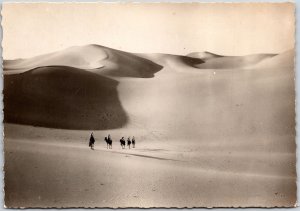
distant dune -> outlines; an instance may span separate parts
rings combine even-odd
[[[207,52],[194,52],[186,56],[166,54],[136,54],[139,56],[145,58],[163,66],[172,66],[175,70],[178,69],[182,70],[183,68],[206,69],[227,69],[244,68],[252,66],[257,64],[272,57],[276,56],[276,54],[258,54],[243,56],[224,56],[211,53]]]
[[[179,68],[185,67],[193,67],[197,65],[199,65],[205,62],[205,61],[199,58],[193,58],[188,56],[176,55],[168,54],[155,53],[151,54],[136,54],[139,56],[152,61],[156,63],[165,67],[166,66],[171,66]]]
[[[295,50],[293,49],[291,49],[275,56],[267,59],[256,65],[255,68],[277,68],[290,67],[288,68],[294,67],[295,59]]]
[[[223,57],[223,56],[215,54],[208,52],[204,51],[206,52],[194,52],[187,55],[189,57],[201,59],[205,61],[216,58]]]
[[[19,74],[5,75],[4,80],[4,121],[39,126],[70,129],[97,129],[118,128],[126,123],[127,118],[118,98],[117,88],[118,82],[100,75],[72,67],[56,66],[51,66],[47,67],[41,67]]]
[[[254,54],[256,55],[240,56],[228,56],[212,58],[206,61],[205,63],[197,65],[193,66],[200,69],[230,69],[247,67],[258,63],[264,60],[272,57],[276,55],[277,54]]]
[[[73,47],[60,51],[35,57],[26,59],[8,60],[4,60],[4,71],[8,74],[19,73],[28,71],[34,68],[46,66],[67,66],[87,70],[104,75],[123,77],[139,77],[144,78],[153,77],[155,73],[159,71],[162,67],[146,59],[137,56],[133,54],[97,45],[88,45],[84,46],[79,46]]]
[[[217,61],[218,69],[199,69],[191,67],[174,55],[148,54],[145,57],[165,67],[152,80],[144,81],[122,80],[118,89],[121,102],[130,120],[134,118],[134,122],[142,128],[152,128],[156,130],[170,131],[168,137],[173,136],[183,138],[191,134],[191,138],[207,136],[209,139],[214,133],[224,137],[226,133],[235,136],[238,134],[247,136],[253,132],[264,134],[290,134],[294,127],[293,117],[294,101],[294,82],[293,68],[274,68],[270,72],[268,68],[262,69],[252,67],[251,71],[245,71],[245,67],[253,63],[276,59],[277,56],[266,54],[241,57],[223,57],[212,59],[198,66]],[[289,112],[282,115],[282,110],[292,110]],[[228,67],[236,65],[233,69]],[[217,127],[218,132],[214,131]]]

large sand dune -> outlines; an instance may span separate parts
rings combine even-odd
[[[4,80],[4,121],[47,127],[81,129],[96,129],[119,128],[125,124],[127,118],[118,97],[117,88],[118,82],[100,75],[79,69],[62,66],[50,66],[46,67],[41,67],[19,74],[5,75]]]
[[[11,207],[27,206],[34,207],[44,206],[122,207],[198,207],[290,206],[296,203],[295,104],[293,50],[276,56],[267,54],[238,57],[193,58],[186,56],[162,54],[135,54],[134,57],[163,69],[155,73],[155,77],[146,78],[133,76],[121,77],[80,68],[56,66],[40,67],[20,74],[12,73],[4,76],[5,83],[4,91],[5,121],[15,124],[5,124],[5,205]],[[137,140],[137,148],[122,150],[118,142],[120,137],[134,136]],[[96,151],[88,149],[87,144],[91,129],[95,129],[96,145]],[[107,150],[103,138],[110,133],[114,141],[112,150]],[[125,66],[132,62],[130,55],[114,62],[122,62]],[[19,124],[41,125],[39,121],[44,121],[42,128]],[[47,127],[57,127],[62,129],[52,129]],[[73,130],[77,128],[90,130]]]
[[[226,69],[199,70],[194,68],[195,71],[186,71],[192,68],[182,65],[180,65],[168,56],[165,63],[163,70],[157,73],[155,78],[137,81],[122,79],[118,88],[120,99],[125,110],[129,116],[129,120],[135,121],[143,127],[151,128],[154,130],[159,129],[163,131],[169,131],[168,136],[175,136],[181,139],[187,137],[188,140],[214,136],[223,137],[227,135],[238,135],[245,136],[254,133],[266,136],[278,134],[294,134],[294,101],[295,97],[294,86],[294,76],[293,64],[288,68],[273,68],[271,72],[268,68],[262,69],[258,68],[246,69]],[[156,57],[152,56],[152,60],[156,62],[161,62],[161,57]],[[145,108],[148,112],[143,112]],[[289,57],[293,58],[292,53]],[[276,62],[275,56],[273,61]],[[217,127],[218,132],[215,131]]]
[[[97,45],[87,45],[83,46],[71,47],[62,51],[52,53],[31,58],[25,59],[12,60],[8,61],[4,60],[4,71],[8,74],[25,72],[34,68],[46,66],[67,66],[81,69],[85,69],[94,72],[112,76],[126,77],[140,77],[144,78],[149,77],[153,77],[156,72],[163,68],[162,67],[148,60],[139,57],[133,54]]]

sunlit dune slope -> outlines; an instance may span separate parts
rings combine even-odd
[[[87,45],[85,46],[76,46],[60,51],[31,58],[26,59],[8,60],[4,60],[4,71],[8,74],[21,73],[38,67],[49,66],[67,66],[87,70],[104,75],[123,77],[138,77],[145,78],[152,77],[163,67],[148,60],[137,56],[133,54],[113,49],[98,45]]]

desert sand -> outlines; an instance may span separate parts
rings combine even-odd
[[[4,88],[5,206],[10,207],[247,207],[285,207],[294,206],[296,202],[296,172],[294,62],[294,49],[278,54],[264,54],[236,57],[218,55],[207,52],[195,52],[186,56],[165,54],[136,54],[120,51],[96,45],[74,47],[58,52],[31,58],[4,62]],[[137,143],[134,149],[122,149],[118,140],[122,137],[135,136]],[[91,132],[95,133],[96,143],[94,151],[88,148],[88,140]],[[106,149],[106,144],[103,139],[110,133],[113,140],[113,150]]]

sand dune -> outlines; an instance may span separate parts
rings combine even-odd
[[[163,54],[158,53],[154,54],[134,54],[113,49],[98,45],[88,45],[84,46],[76,46],[60,51],[35,57],[26,59],[8,60],[4,60],[4,74],[15,74],[25,72],[38,67],[49,66],[67,66],[86,70],[103,75],[118,77],[135,77],[146,78],[153,77],[155,73],[159,71],[165,66],[171,66],[178,70],[185,68],[210,69],[222,69],[243,68],[255,65],[276,55],[273,54],[261,54],[245,56],[223,56],[207,52],[197,52],[191,53],[186,56],[179,55]]]
[[[187,56],[178,55],[166,54],[154,53],[152,54],[136,54],[139,56],[152,61],[164,67],[173,67],[173,70],[179,70],[188,68],[194,68],[194,66],[199,65],[205,62],[205,61],[199,58],[195,58]]]
[[[168,66],[173,68],[173,70],[185,71],[193,69],[195,70],[198,69],[230,69],[243,68],[250,67],[266,60],[275,56],[275,54],[258,54],[243,56],[222,56],[207,52],[194,52],[186,56],[166,54],[136,54],[139,56],[147,59],[152,61],[165,67]]]
[[[224,56],[219,55],[204,51],[205,52],[194,52],[186,55],[189,56],[187,57],[197,58],[201,59],[205,61],[216,58],[222,57]]]
[[[110,76],[110,79],[90,71],[67,67],[45,67],[26,72],[22,74],[5,75],[4,99],[5,107],[5,121],[9,122],[54,127],[92,129],[115,128],[123,126],[134,128],[148,128],[152,130],[168,131],[162,138],[170,137],[179,139],[188,136],[193,139],[214,134],[217,138],[235,133],[243,136],[253,131],[266,135],[274,133],[285,134],[293,133],[293,112],[282,114],[281,110],[294,110],[294,75],[292,58],[293,58],[292,50],[277,56],[266,54],[238,57],[223,57],[213,58],[207,61],[199,59],[194,60],[184,56],[164,54],[139,54],[133,56],[144,61],[143,59],[164,68],[158,72],[154,78],[141,78],[135,81],[135,76],[122,78]],[[122,64],[131,64],[131,55],[120,60]],[[21,104],[28,105],[29,109],[16,109]],[[72,121],[69,122],[63,117],[66,111]],[[282,115],[281,124],[277,123],[278,115]],[[264,68],[255,67],[254,63],[264,65]],[[208,67],[213,66],[217,69],[199,69]],[[244,67],[250,65],[252,73]],[[86,85],[88,90],[84,94],[83,89]],[[280,64],[285,67],[289,64],[289,68],[281,68]],[[116,107],[108,107],[111,102]],[[274,68],[272,72],[266,71],[270,68]],[[105,125],[108,118],[111,122]],[[110,82],[102,83],[102,79]],[[216,126],[219,133],[214,132]],[[100,80],[100,85],[95,81]],[[273,90],[279,90],[276,94]],[[107,90],[112,91],[109,95]],[[223,71],[224,67],[228,71]],[[24,81],[21,83],[14,81]],[[34,111],[39,113],[34,115]],[[81,104],[76,103],[78,100]],[[50,114],[47,109],[51,110]],[[72,109],[68,109],[70,105]],[[88,115],[84,115],[87,111]]]
[[[295,59],[295,50],[293,49],[287,51],[270,58],[267,59],[254,66],[254,68],[262,68],[266,69],[271,68],[292,68],[294,67]]]
[[[38,67],[49,66],[67,66],[76,68],[89,70],[93,72],[105,75],[124,77],[143,77],[141,78],[153,77],[155,73],[159,71],[162,67],[148,60],[139,57],[133,54],[97,45],[87,45],[85,46],[81,46],[71,47],[62,51],[52,53],[27,59],[9,60],[4,60],[4,71],[11,74],[15,71],[18,73],[24,72]]]
[[[4,66],[5,70],[16,70],[20,69],[24,71],[32,69],[37,67],[57,65],[58,66],[67,66],[84,69],[91,69],[102,68],[103,66],[100,62],[108,58],[107,53],[102,48],[92,45],[87,46],[79,47],[71,47],[64,50],[48,54],[37,56],[32,58],[24,59],[12,60],[4,61]]]
[[[206,61],[205,63],[197,65],[193,66],[200,69],[225,69],[242,68],[250,66],[258,63],[263,61],[264,60],[272,57],[276,55],[274,54],[254,54],[256,55],[240,56],[227,56],[215,58]]]
[[[127,118],[125,113],[118,98],[117,87],[118,83],[117,81],[83,70],[70,67],[58,66],[50,66],[46,67],[40,67],[20,74],[8,75],[4,76],[4,118],[5,122],[12,122],[24,124],[29,124],[38,126],[73,129],[97,129],[118,128],[125,124]]]
[[[261,134],[265,137],[273,134],[288,134],[293,133],[295,123],[293,119],[294,112],[294,73],[293,68],[285,69],[279,68],[275,69],[271,72],[266,69],[253,69],[249,70],[235,69],[228,69],[225,71],[222,69],[188,71],[186,66],[182,65],[175,65],[168,60],[166,60],[165,68],[158,73],[155,78],[149,80],[133,81],[121,80],[118,88],[120,99],[125,110],[129,117],[129,122],[134,121],[143,128],[165,131],[167,137],[182,139],[188,137],[188,140],[201,138],[205,137],[209,138],[213,134],[219,138],[223,137],[226,135],[235,136],[240,135],[243,137],[249,135],[253,132]],[[282,110],[289,110],[290,112],[282,114]],[[280,114],[280,123],[277,122]],[[215,128],[218,128],[218,132],[215,132]],[[148,112],[143,112],[145,108]]]

